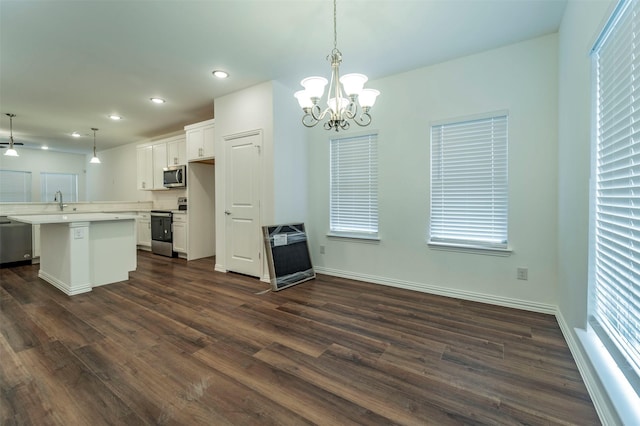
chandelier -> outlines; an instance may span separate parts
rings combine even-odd
[[[332,73],[326,100],[327,108],[323,110],[319,104],[328,81],[324,78],[315,76],[302,79],[301,84],[305,89],[294,93],[304,113],[302,123],[307,127],[312,127],[328,116],[328,120],[323,125],[326,130],[334,129],[336,131],[349,129],[351,120],[360,126],[366,126],[370,124],[372,119],[369,112],[380,92],[374,89],[364,89],[364,85],[368,79],[365,75],[356,73],[339,76],[339,67],[342,60],[342,54],[337,47],[336,0],[333,1],[334,11],[333,17],[334,31],[334,47],[327,59],[331,64]]]

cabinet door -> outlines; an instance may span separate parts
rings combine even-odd
[[[144,214],[146,215],[141,215],[141,217],[137,219],[137,245],[142,246],[151,247],[151,224],[149,214]]]
[[[203,129],[203,157],[208,158],[214,157],[214,134],[215,128],[213,124],[204,128]]]
[[[142,190],[153,190],[153,157],[152,146],[144,146],[142,147],[138,147],[136,151],[137,157],[137,189]]]
[[[186,132],[186,144],[187,158],[189,161],[194,160],[199,160],[202,156],[202,151],[204,134],[202,128],[197,129],[193,129]]]
[[[167,147],[166,143],[161,143],[159,144],[155,144],[152,146],[153,156],[153,175],[154,189],[166,189],[163,185],[163,172],[165,167],[167,167]]]
[[[186,253],[186,234],[187,236],[186,227],[186,223],[174,222],[173,225],[173,250],[177,252]]]
[[[186,139],[184,138],[182,139],[174,140],[167,143],[167,148],[168,166],[183,165],[187,163],[186,154]]]

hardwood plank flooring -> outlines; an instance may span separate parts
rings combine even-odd
[[[601,424],[554,316],[470,302],[321,275],[314,280],[275,293],[257,294],[269,286],[251,277],[213,272],[213,258],[189,262],[138,252],[138,268],[127,281],[99,287],[86,294],[69,297],[37,277],[38,265],[0,269],[0,424],[5,425],[377,425],[395,424],[412,425],[594,425]]]

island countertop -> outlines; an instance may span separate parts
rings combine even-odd
[[[63,214],[19,215],[8,216],[8,219],[30,224],[41,224],[62,223],[85,222],[112,221],[123,220],[133,220],[137,218],[137,215],[126,214],[104,213],[61,213]]]

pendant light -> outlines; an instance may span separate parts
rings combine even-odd
[[[14,141],[12,133],[12,119],[17,115],[10,113],[6,113],[7,117],[8,115],[10,119],[10,140],[9,147],[5,153],[3,154],[6,156],[14,157],[18,157],[19,155],[15,149],[14,146]]]
[[[93,152],[93,156],[90,161],[90,163],[95,164],[100,164],[101,162],[96,153],[96,131],[100,130],[96,128],[91,128],[91,130],[93,130],[94,137]]]

